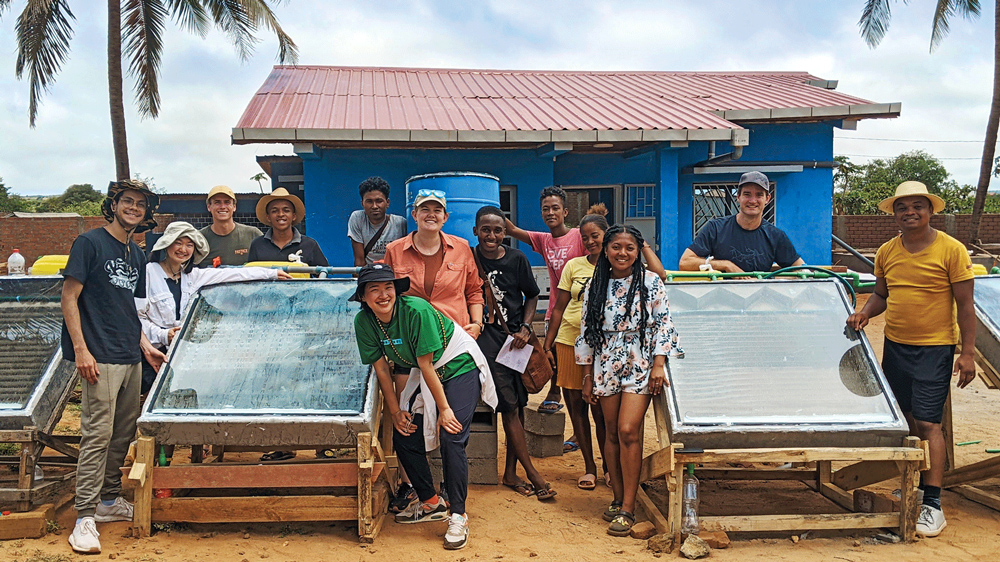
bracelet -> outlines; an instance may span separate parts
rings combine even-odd
[[[583,376],[583,380],[585,380],[589,378],[593,379],[593,375],[591,374],[587,374]]]

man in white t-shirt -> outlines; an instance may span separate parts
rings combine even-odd
[[[358,185],[363,209],[352,212],[348,222],[348,236],[351,240],[354,258],[354,265],[358,267],[380,261],[384,258],[386,247],[390,242],[403,237],[407,234],[407,223],[403,216],[388,214],[390,185],[379,176],[372,176]]]

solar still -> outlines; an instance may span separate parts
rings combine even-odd
[[[974,301],[977,319],[976,346],[982,358],[987,364],[987,378],[991,383],[995,377],[993,374],[1000,370],[1000,276],[977,276],[974,281]]]
[[[222,444],[262,444],[266,442],[327,444],[330,437],[321,435],[314,427],[296,435],[288,428],[279,428],[267,435],[246,436],[254,430],[228,420],[253,420],[254,428],[321,421],[328,425],[370,425],[375,394],[368,367],[361,363],[354,336],[353,319],[360,307],[347,300],[355,288],[354,280],[308,280],[286,282],[248,282],[205,287],[195,300],[148,401],[139,428],[170,434],[182,441],[183,428],[168,430],[167,425],[189,425],[191,432],[222,431],[227,435],[204,441]],[[339,438],[350,438],[349,432],[340,432]],[[170,424],[145,424],[156,421]]]
[[[62,285],[62,277],[43,277],[13,276],[0,278],[0,394],[0,429],[18,429],[30,425],[48,427],[55,423],[53,416],[69,384],[75,380],[75,370],[72,364],[62,361],[60,348],[62,317],[60,301]]]
[[[845,321],[851,310],[842,289],[835,280],[785,281],[734,281],[667,284],[671,311],[686,357],[670,360],[668,404],[672,438],[689,446],[833,446],[899,444],[907,429],[870,347],[864,337],[852,340],[845,333]]]

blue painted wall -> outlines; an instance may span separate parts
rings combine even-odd
[[[667,143],[637,155],[564,153],[558,156],[539,156],[535,150],[505,149],[324,149],[312,159],[302,159],[309,235],[317,239],[332,265],[350,265],[353,257],[345,231],[350,212],[361,207],[356,186],[370,175],[381,175],[391,185],[390,212],[405,215],[405,180],[412,175],[451,171],[477,171],[499,176],[502,185],[516,185],[518,226],[531,230],[546,230],[539,213],[539,191],[550,185],[570,186],[644,183],[658,185],[658,239],[661,257],[668,268],[675,268],[681,254],[693,239],[692,185],[697,182],[736,182],[740,174],[684,175],[681,170],[707,158],[708,142],[693,142],[685,149],[671,149]],[[806,263],[829,263],[832,226],[832,169],[818,168],[796,173],[768,175],[777,185],[776,224],[787,232]],[[739,161],[832,161],[833,122],[806,124],[750,125],[750,144]],[[543,265],[540,256],[523,247],[533,265]],[[725,143],[716,143],[719,155],[732,149]]]

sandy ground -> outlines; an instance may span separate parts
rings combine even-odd
[[[463,551],[449,552],[440,547],[446,524],[398,525],[388,521],[373,545],[359,545],[354,524],[326,523],[195,525],[161,531],[148,540],[130,539],[128,523],[100,524],[104,552],[98,556],[74,555],[66,541],[76,516],[70,506],[60,511],[57,519],[63,530],[36,540],[4,541],[0,546],[0,560],[35,561],[114,559],[136,561],[258,560],[277,561],[322,560],[340,561],[401,560],[467,561],[472,560],[647,560],[678,555],[654,555],[641,540],[608,537],[600,513],[610,500],[610,490],[601,485],[595,491],[581,491],[574,485],[584,466],[579,452],[535,461],[536,465],[559,492],[555,502],[547,503],[519,496],[503,486],[471,486],[468,506],[471,534],[470,544]],[[883,544],[872,539],[872,531],[809,533],[793,542],[791,533],[733,534],[731,548],[712,551],[712,558],[720,560],[894,561],[903,560],[984,560],[1000,547],[1000,514],[947,491],[942,498],[949,525],[940,537],[907,544]],[[703,514],[744,513],[840,512],[839,508],[799,483],[703,483]],[[984,448],[1000,448],[1000,432],[995,421],[1000,418],[1000,395],[977,380],[969,388],[954,392],[955,442],[982,439],[982,444],[957,448],[959,465],[987,457]],[[866,330],[877,352],[881,354],[882,322],[878,319]],[[647,419],[646,454],[657,449],[651,411]]]

